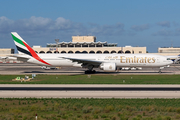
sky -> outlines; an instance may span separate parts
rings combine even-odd
[[[31,46],[35,45],[39,45],[45,47],[47,43],[55,43],[55,39],[60,39],[60,42],[72,42],[72,36],[80,35],[84,36],[89,35],[96,36],[96,41],[106,42],[111,43],[118,43],[118,46],[122,47],[126,46],[141,47],[147,47],[147,51],[150,53],[155,53],[158,51],[158,47],[180,47],[180,0],[0,0],[0,48],[12,48],[16,49],[10,32],[16,32]]]

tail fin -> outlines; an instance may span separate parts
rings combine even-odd
[[[19,54],[26,54],[32,56],[29,50],[28,51],[28,46],[30,48],[28,44],[15,32],[11,32],[11,34],[13,38],[15,44],[17,48]]]
[[[13,38],[15,44],[17,48],[19,54],[25,54],[30,56],[43,63],[47,65],[51,65],[50,64],[41,59],[36,53],[23,39],[15,32],[11,32],[11,34]]]

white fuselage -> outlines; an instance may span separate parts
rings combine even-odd
[[[64,58],[73,58],[89,60],[95,61],[99,61],[103,63],[115,63],[117,67],[159,67],[166,66],[173,63],[171,60],[167,60],[167,58],[163,56],[150,54],[38,54],[39,57],[48,63],[52,65],[50,66],[60,67],[64,67],[62,66],[69,67],[73,67],[71,66],[77,67],[81,67],[81,63],[73,62],[70,60]],[[43,63],[31,57],[27,62],[38,64],[38,65],[49,66],[49,65]]]

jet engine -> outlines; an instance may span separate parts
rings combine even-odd
[[[100,69],[106,71],[113,72],[117,70],[116,64],[114,63],[103,63],[100,65]]]

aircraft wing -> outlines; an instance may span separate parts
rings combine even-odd
[[[62,58],[71,60],[73,62],[82,63],[82,66],[89,66],[87,65],[99,66],[102,62],[103,61],[98,61],[94,60],[84,59],[74,58],[62,57]]]

